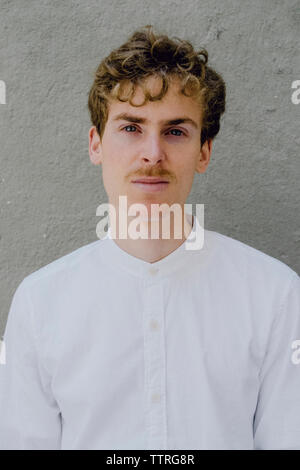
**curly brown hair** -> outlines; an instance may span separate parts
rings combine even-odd
[[[201,106],[202,112],[201,146],[209,139],[213,139],[218,133],[220,128],[220,118],[225,110],[225,98],[226,92],[225,83],[221,75],[207,65],[208,53],[205,48],[195,51],[190,42],[176,37],[170,39],[167,35],[155,33],[152,25],[146,25],[132,34],[124,44],[110,53],[99,65],[94,74],[94,81],[88,95],[88,107],[92,123],[96,128],[101,140],[108,117],[109,99],[117,99],[124,102],[128,101],[132,106],[141,106],[149,100],[154,101],[161,100],[166,93],[170,84],[170,80],[175,77],[179,78],[181,86],[180,92],[197,100]],[[163,82],[159,94],[152,96],[144,87],[144,80],[150,76],[159,76]],[[144,92],[145,100],[141,105],[134,105],[131,101],[137,85],[141,86]],[[129,85],[129,94],[122,96],[125,84]]]

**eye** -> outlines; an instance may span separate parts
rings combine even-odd
[[[174,131],[178,133],[179,132],[180,134],[179,135],[173,134],[171,134],[177,137],[181,137],[179,136],[185,135],[183,131],[179,129],[172,129],[166,133],[174,132]],[[128,125],[121,129],[124,130],[129,133],[129,132],[133,132],[131,131],[133,130],[127,131],[128,128],[135,129],[136,129],[136,126],[132,125]]]
[[[179,136],[184,135],[183,131],[179,129],[172,129],[168,132],[173,132],[173,131],[182,133],[180,135],[176,134],[178,135],[173,134],[171,135]]]
[[[121,130],[124,130],[128,128],[136,128],[136,126],[132,125],[128,125],[126,126]]]

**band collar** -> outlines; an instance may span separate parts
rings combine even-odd
[[[101,257],[111,266],[113,265],[119,269],[131,274],[142,279],[156,281],[174,274],[179,270],[191,265],[194,262],[205,263],[211,250],[211,241],[210,232],[201,227],[198,218],[194,215],[190,214],[186,214],[189,222],[192,226],[192,230],[186,240],[170,254],[155,262],[151,263],[131,255],[119,247],[111,236],[111,228],[109,227],[106,235],[101,241]],[[199,238],[201,233],[203,234],[202,238],[203,242],[199,248]]]

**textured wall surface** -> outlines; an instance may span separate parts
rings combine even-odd
[[[212,158],[206,173],[195,176],[194,184],[187,203],[205,203],[205,227],[240,240],[282,261],[298,272],[300,267],[299,252],[300,231],[299,224],[299,127],[300,105],[292,102],[292,83],[300,78],[299,42],[300,2],[295,0],[256,0],[245,2],[238,0],[143,0],[65,0],[0,0],[0,78],[6,86],[5,101],[0,104],[1,211],[0,240],[0,294],[1,298],[0,333],[3,333],[12,296],[17,286],[26,275],[81,246],[96,240],[97,205],[108,200],[102,183],[101,166],[92,166],[88,153],[88,131],[91,126],[87,107],[87,98],[93,72],[103,57],[126,40],[134,30],[146,24],[153,24],[160,32],[190,40],[196,48],[207,47],[210,62],[223,76],[227,85],[227,110],[222,119],[221,130],[214,143]]]

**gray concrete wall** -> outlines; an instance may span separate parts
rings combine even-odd
[[[167,34],[188,39],[199,49],[202,45],[208,49],[211,64],[224,75],[227,85],[227,110],[223,118],[220,134],[215,140],[212,158],[206,173],[195,178],[194,185],[187,203],[205,203],[205,227],[240,240],[284,262],[298,272],[300,267],[299,252],[300,229],[299,224],[299,127],[300,105],[292,102],[292,83],[300,79],[299,40],[300,2],[295,0],[170,0],[129,0],[125,1],[109,0],[0,0],[0,78],[6,85],[6,102],[0,104],[0,155],[1,161],[0,190],[1,223],[0,230],[0,294],[1,300],[0,329],[3,333],[13,293],[21,280],[28,274],[83,245],[96,240],[96,207],[106,200],[100,167],[90,164],[88,153],[88,132],[90,124],[87,106],[87,97],[94,70],[102,58],[119,45],[137,28],[150,23]]]

